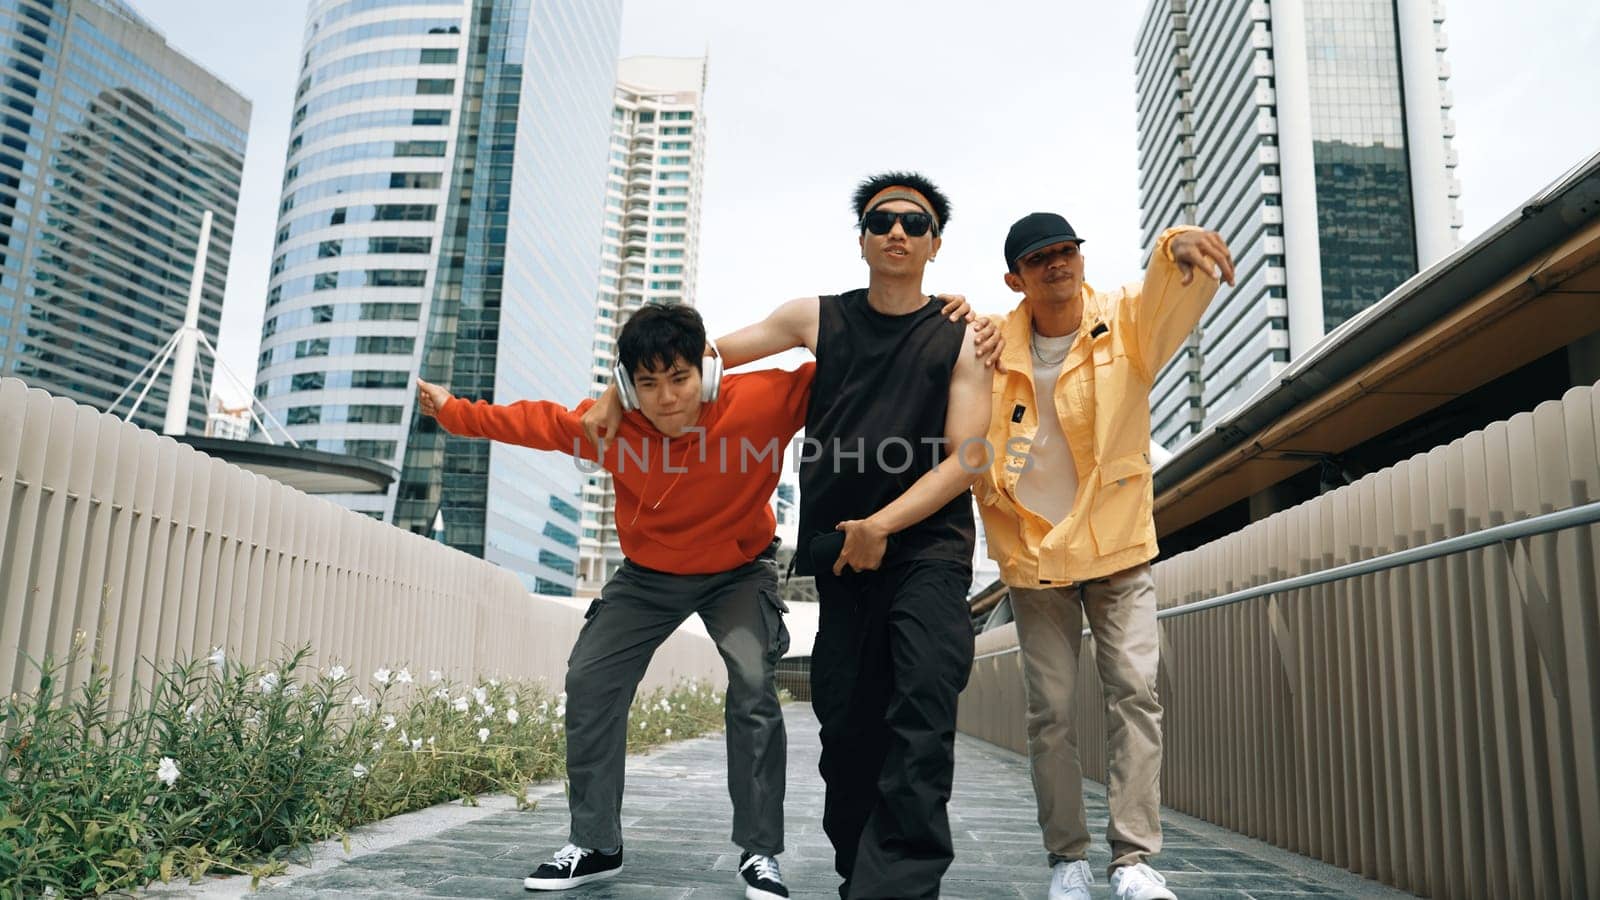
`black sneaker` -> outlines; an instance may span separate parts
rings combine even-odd
[[[523,881],[525,889],[539,891],[565,890],[590,882],[611,877],[619,873],[622,867],[622,850],[609,854],[594,849],[580,848],[569,843],[555,854],[551,862],[544,863]]]
[[[740,879],[745,886],[744,897],[748,900],[787,900],[790,895],[782,879],[777,859],[773,857],[746,852],[741,855],[739,870]]]

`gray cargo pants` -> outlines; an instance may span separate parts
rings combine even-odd
[[[731,838],[743,850],[772,857],[782,853],[786,758],[786,735],[775,683],[776,663],[788,647],[788,634],[781,617],[776,564],[766,555],[737,569],[710,575],[675,575],[625,562],[591,605],[569,659],[566,681],[567,768],[570,787],[571,843],[584,848],[608,848],[621,845],[621,815],[629,707],[655,649],[691,614],[698,613],[728,668],[725,714],[729,790],[734,811]]]

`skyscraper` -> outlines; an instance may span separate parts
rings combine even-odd
[[[238,92],[169,45],[159,31],[117,0],[14,0],[0,5],[3,114],[0,139],[0,373],[16,375],[37,388],[106,410],[183,324],[203,213],[213,213],[198,325],[214,342],[217,337],[250,116],[250,103]],[[150,429],[161,429],[170,382],[163,378],[155,383],[134,421]],[[206,423],[205,391],[195,390],[188,410],[189,430],[199,434]],[[131,407],[131,395],[116,408],[123,413]]]
[[[1455,248],[1460,224],[1452,121],[1441,4],[1427,0],[1151,0],[1140,29],[1136,49],[1142,241],[1147,254],[1164,227],[1189,222],[1220,231],[1233,250],[1238,284],[1221,292],[1184,348],[1160,373],[1151,396],[1154,437],[1173,448],[1243,401],[1331,330]]]
[[[703,99],[706,77],[706,59],[641,56],[620,60],[615,88],[594,341],[592,394],[596,396],[608,386],[616,355],[616,334],[629,315],[646,302],[694,304],[705,133]],[[623,561],[614,518],[615,501],[609,474],[598,471],[587,476],[583,489],[580,572],[583,588],[595,591]]]
[[[576,566],[580,473],[567,459],[514,447],[450,438],[414,413],[414,376],[447,385],[459,395],[498,400],[581,397],[588,382],[608,120],[623,0],[323,0],[311,6],[292,128],[256,392],[302,444],[396,463],[402,475],[389,495],[333,497],[346,506],[424,534],[442,513],[446,543],[517,571],[531,590],[571,594]]]

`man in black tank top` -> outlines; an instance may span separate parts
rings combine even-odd
[[[822,727],[821,773],[827,785],[823,825],[833,845],[843,898],[937,898],[941,878],[953,857],[946,808],[951,789],[957,698],[967,682],[974,652],[968,600],[975,531],[968,488],[988,461],[983,444],[989,418],[991,375],[971,351],[971,331],[948,321],[921,289],[923,270],[939,249],[949,204],[935,186],[919,176],[893,173],[865,180],[854,195],[861,250],[870,270],[869,287],[818,299],[817,371],[806,423],[807,451],[801,454],[800,539],[814,542],[819,554],[801,546],[800,572],[815,575],[821,608],[812,669],[813,705]],[[837,560],[828,560],[826,534],[845,535]]]
[[[935,898],[953,855],[946,808],[953,778],[956,703],[970,673],[974,642],[967,599],[976,536],[969,488],[988,466],[987,434],[993,376],[974,347],[997,359],[999,342],[984,339],[984,327],[956,323],[922,288],[922,273],[939,249],[950,205],[934,185],[918,174],[890,173],[863,180],[853,197],[861,252],[870,269],[869,287],[834,296],[800,298],[785,303],[764,320],[716,340],[729,368],[800,346],[816,354],[817,365],[800,458],[801,508],[797,566],[816,578],[821,614],[812,659],[813,706],[821,725],[821,773],[826,783],[824,827],[834,848],[842,898]],[[606,441],[620,417],[609,393],[583,419],[591,440]]]

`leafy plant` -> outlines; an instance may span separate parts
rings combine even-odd
[[[130,709],[112,710],[107,675],[98,665],[71,697],[58,697],[62,666],[42,663],[38,690],[0,703],[0,897],[93,896],[181,876],[197,879],[211,871],[252,874],[256,879],[282,871],[293,849],[389,816],[457,798],[470,804],[482,792],[506,791],[524,808],[526,785],[564,775],[564,694],[551,695],[542,685],[488,679],[458,686],[435,671],[420,679],[405,668],[379,670],[360,683],[342,666],[313,670],[308,647],[257,668],[235,665],[220,647],[205,659],[168,663],[148,690],[136,687]],[[705,733],[722,725],[722,693],[687,681],[674,689],[635,698],[629,734],[630,752]]]

